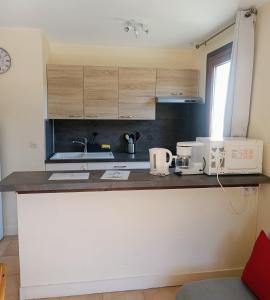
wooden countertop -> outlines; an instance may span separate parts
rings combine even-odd
[[[215,176],[199,175],[186,175],[178,176],[173,174],[163,177],[154,176],[149,174],[149,171],[145,170],[131,170],[129,180],[125,181],[101,180],[100,178],[105,171],[91,171],[90,176],[88,180],[83,180],[49,181],[48,179],[53,172],[15,172],[3,179],[0,183],[0,192],[10,191],[14,191],[18,193],[42,193],[65,192],[96,191],[134,190],[168,189],[206,188],[219,187],[219,185]],[[262,175],[229,175],[219,177],[224,187],[255,186],[270,183],[270,177]]]

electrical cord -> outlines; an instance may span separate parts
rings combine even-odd
[[[223,192],[226,192],[226,190],[223,186],[219,178],[220,173],[222,165],[223,165],[224,161],[224,151],[221,158],[219,154],[218,160],[216,160],[217,164],[217,172],[216,177],[219,184]],[[228,199],[231,210],[237,215],[241,215],[248,211],[249,207],[249,201],[247,204],[245,208],[244,208],[240,211],[236,209],[232,202],[232,200],[229,196],[229,199]]]
[[[216,177],[219,184],[223,192],[226,192],[226,190],[223,186],[219,178],[219,175],[221,167],[224,161],[224,152],[221,159],[219,155],[218,159],[217,168],[217,172]],[[217,160],[216,161],[217,163]]]

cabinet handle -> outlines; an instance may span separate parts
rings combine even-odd
[[[99,115],[87,115],[86,118],[95,118],[99,117]]]
[[[113,166],[113,168],[120,168],[118,169],[122,168],[120,169],[127,168],[127,166],[125,165],[119,166],[115,165],[117,166]]]
[[[182,96],[183,94],[183,92],[172,92],[171,95],[174,96]]]
[[[81,118],[81,116],[79,115],[70,115],[67,117],[72,118]]]
[[[119,117],[122,118],[127,118],[130,119],[135,117],[131,115],[130,115],[123,115]]]

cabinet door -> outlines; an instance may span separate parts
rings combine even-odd
[[[119,119],[155,119],[155,97],[156,75],[156,69],[148,68],[119,68]]]
[[[146,120],[154,120],[155,118],[155,98],[153,97],[123,97],[119,99],[119,119],[125,120],[123,119]]]
[[[137,162],[104,162],[88,163],[88,170],[124,170],[143,169],[150,169],[150,162],[148,161],[139,161]]]
[[[54,119],[77,118],[83,118],[83,66],[59,65],[48,65],[47,68],[48,99],[48,118]]]
[[[84,69],[84,114],[85,118],[96,119],[118,119],[118,67],[97,67],[85,66]]]
[[[198,96],[199,74],[198,70],[183,70],[161,69],[157,69],[157,76],[156,95],[159,96]]]
[[[87,170],[88,168],[87,163],[48,163],[45,165],[46,171],[61,171],[78,170]]]

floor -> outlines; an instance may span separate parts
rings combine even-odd
[[[179,286],[171,287],[141,290],[122,292],[107,293],[101,294],[96,294],[80,296],[69,297],[53,298],[49,298],[52,300],[175,300],[176,292],[179,288]],[[19,260],[18,241],[17,236],[6,236],[0,243],[0,262],[7,263],[7,275],[6,300],[19,300]]]

